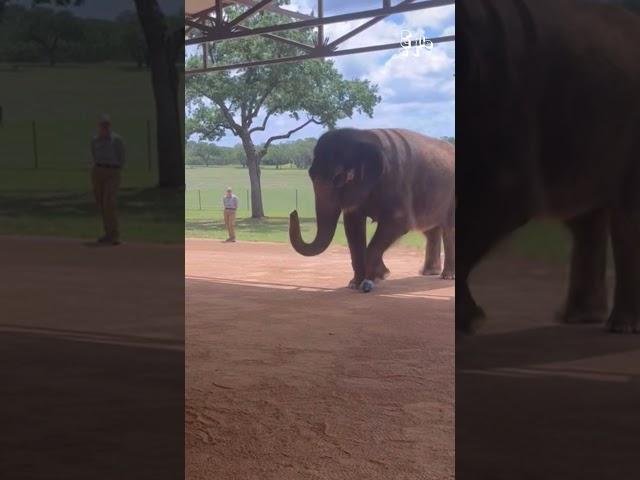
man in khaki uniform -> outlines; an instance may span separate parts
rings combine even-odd
[[[229,238],[225,242],[235,242],[235,229],[236,211],[238,207],[238,201],[237,197],[233,193],[231,187],[228,187],[226,193],[226,194],[223,198],[224,213],[224,217],[225,225],[228,231]]]
[[[119,245],[119,231],[117,213],[117,194],[120,182],[121,170],[125,162],[125,149],[121,137],[111,130],[111,121],[107,115],[102,115],[98,124],[98,133],[91,141],[91,152],[93,161],[92,182],[96,203],[102,217],[104,229],[104,235],[97,240],[99,244],[114,245]]]

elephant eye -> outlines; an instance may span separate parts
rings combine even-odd
[[[340,172],[335,175],[334,176],[332,180],[332,184],[335,188],[339,188],[345,185],[345,177],[344,172]]]

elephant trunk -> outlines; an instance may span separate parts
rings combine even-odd
[[[317,231],[316,236],[312,242],[306,243],[302,238],[297,211],[293,211],[290,215],[289,235],[292,246],[299,254],[306,256],[315,256],[325,251],[330,244],[334,236],[341,210],[335,202],[326,199],[322,199],[324,188],[314,185],[316,196],[316,211]]]

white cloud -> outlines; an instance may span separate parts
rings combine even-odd
[[[354,126],[359,128],[390,127],[411,129],[435,136],[453,136],[455,129],[455,47],[453,43],[436,45],[432,51],[422,50],[419,57],[403,56],[401,49],[337,57],[333,58],[336,68],[348,79],[368,79],[378,86],[382,101],[376,108],[373,120],[361,115],[339,122],[338,126]],[[405,13],[382,21],[345,42],[340,48],[354,48],[363,46],[399,42],[402,29],[410,30],[416,38],[422,35],[429,37],[455,34],[454,18],[456,8],[449,6]],[[271,119],[266,132],[254,135],[257,143],[262,142],[269,136],[286,132],[301,123],[286,116],[279,116]],[[324,29],[330,40],[334,40],[362,24],[365,20],[360,20],[329,25]],[[316,6],[316,0],[292,0],[291,5],[283,7],[309,14]],[[290,138],[295,139],[318,135],[324,131],[323,127],[310,125]],[[380,0],[358,0],[358,7],[349,2],[350,12],[359,8],[378,8]],[[235,138],[226,138],[222,143],[226,145],[238,143]],[[329,1],[325,15],[336,14],[329,11]]]
[[[454,73],[454,58],[449,56],[445,50],[436,46],[432,51],[418,50],[419,56],[413,56],[415,50],[409,51],[407,57],[400,52],[393,54],[381,67],[369,72],[368,77],[371,81],[379,86],[381,95],[384,101],[390,103],[403,103],[419,101],[425,104],[449,100],[453,100],[455,92]]]

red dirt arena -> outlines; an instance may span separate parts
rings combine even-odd
[[[186,464],[188,480],[223,479],[262,480],[351,479],[437,480],[454,479],[454,282],[416,274],[423,263],[423,252],[399,247],[390,250],[384,258],[392,275],[367,295],[344,288],[352,276],[348,249],[335,245],[319,257],[301,257],[287,244],[243,243],[228,244],[211,240],[186,240]]]

